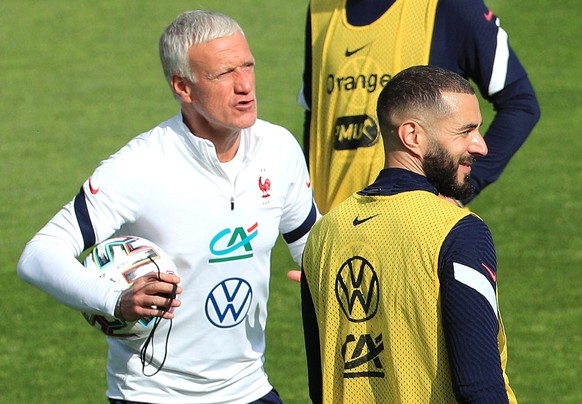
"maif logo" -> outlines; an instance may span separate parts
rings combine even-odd
[[[246,316],[250,308],[252,301],[252,289],[249,283],[243,279],[239,278],[230,278],[223,281],[213,288],[207,298],[205,307],[206,315],[210,322],[217,327],[222,328],[230,328],[235,326],[242,322]]]
[[[212,239],[209,246],[211,253],[218,257],[216,258],[209,259],[209,263],[217,263],[229,261],[245,259],[253,257],[251,242],[258,234],[258,223],[254,223],[250,228],[246,229],[238,227],[233,230],[228,228],[221,231],[215,236]]]
[[[354,150],[361,147],[370,147],[377,143],[379,136],[378,126],[373,118],[367,115],[359,115],[355,116],[347,116],[339,117],[336,121],[333,135],[334,139],[334,150]]]
[[[337,274],[335,287],[336,297],[343,311],[349,320],[353,322],[363,322],[373,317],[377,312],[379,301],[379,284],[378,277],[374,269],[368,260],[359,256],[355,256],[346,261],[342,266]]]

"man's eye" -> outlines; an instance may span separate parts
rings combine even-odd
[[[226,77],[231,72],[229,71],[223,71],[225,72],[220,72],[213,75],[212,79],[217,80]]]

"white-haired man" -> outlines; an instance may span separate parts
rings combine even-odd
[[[111,403],[280,403],[280,398],[269,382],[263,366],[271,251],[279,234],[283,236],[295,261],[299,264],[309,229],[319,215],[314,203],[307,170],[300,147],[293,135],[283,128],[258,119],[255,89],[254,58],[240,26],[228,16],[207,11],[188,11],[178,16],[165,30],[160,40],[160,55],[166,79],[181,107],[181,113],[133,139],[114,155],[100,164],[75,197],[27,245],[18,264],[19,276],[49,293],[65,304],[82,311],[108,315],[131,321],[148,315],[172,319],[171,331],[166,342],[170,321],[162,321],[153,344],[155,375],[145,371],[139,353],[144,341],[126,341],[108,338],[107,395]],[[107,281],[91,277],[76,259],[82,252],[115,234],[129,234],[149,239],[164,249],[174,261],[179,276],[164,274],[141,277],[128,289],[119,291]]]

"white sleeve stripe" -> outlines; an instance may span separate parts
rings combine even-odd
[[[485,276],[478,271],[470,267],[457,263],[453,263],[454,277],[456,280],[473,289],[485,297],[491,306],[496,316],[498,315],[496,297],[494,289]]]
[[[304,84],[302,84],[302,85],[299,92],[297,96],[297,102],[301,108],[302,107],[305,110],[310,110],[310,108],[307,101],[305,97],[304,90]]]
[[[497,43],[493,66],[491,79],[489,85],[488,94],[492,95],[500,91],[504,88],[507,75],[509,56],[508,34],[500,26],[500,22],[498,18],[495,23],[499,28],[497,36]]]

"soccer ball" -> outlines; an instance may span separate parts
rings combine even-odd
[[[156,273],[161,272],[176,274],[176,268],[172,261],[161,248],[149,240],[135,236],[120,236],[108,239],[96,245],[83,262],[83,266],[98,276],[104,278],[118,285],[120,289],[126,289],[139,277],[152,272]],[[146,338],[152,329],[154,321],[154,317],[145,317],[133,322],[119,320],[113,317],[81,312],[83,316],[89,324],[108,336],[120,339],[138,340]]]

